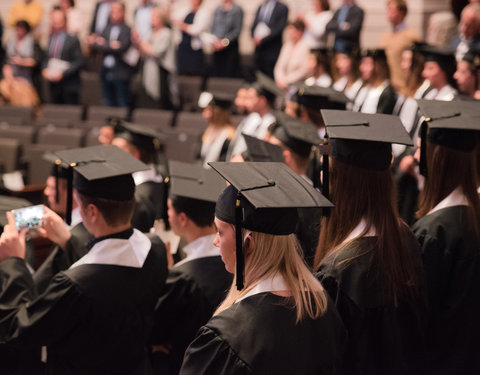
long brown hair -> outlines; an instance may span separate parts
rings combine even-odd
[[[412,57],[410,69],[409,74],[406,81],[406,85],[404,94],[408,97],[413,97],[418,88],[423,84],[424,80],[422,73],[424,65],[425,59],[423,55],[414,49],[412,52]]]
[[[297,323],[307,317],[314,319],[322,315],[327,309],[326,293],[319,281],[313,276],[300,255],[302,251],[294,234],[286,235],[276,235],[247,231],[243,230],[243,235],[250,234],[254,240],[255,247],[245,258],[245,287],[242,291],[237,291],[235,277],[228,295],[218,308],[215,315],[220,313],[234,304],[236,300],[244,296],[258,284],[261,280],[278,274],[282,276],[291,295],[291,302],[297,313]]]
[[[397,211],[395,188],[390,170],[382,171],[373,171],[362,169],[334,159],[332,163],[331,184],[331,199],[335,206],[328,217],[322,219],[319,242],[315,258],[315,268],[318,269],[326,257],[333,252],[341,249],[341,244],[364,218],[367,226],[361,236],[366,234],[375,227],[376,235],[375,257],[379,277],[385,287],[385,296],[397,304],[399,298],[412,298],[416,296],[418,285],[416,266],[413,256],[408,251],[408,227],[400,218]]]
[[[473,213],[474,225],[477,235],[480,239],[480,203],[477,191],[478,186],[477,163],[477,154],[476,150],[469,152],[460,151],[444,146],[432,143],[427,140],[427,150],[426,154],[427,160],[428,176],[423,190],[420,194],[419,203],[419,209],[417,212],[417,218],[423,217],[454,190],[459,186],[468,201]]]

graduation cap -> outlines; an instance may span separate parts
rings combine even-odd
[[[367,49],[362,52],[362,57],[367,57],[371,58],[376,61],[379,60],[387,61],[387,57],[384,49]]]
[[[205,108],[210,105],[216,106],[225,109],[230,109],[235,99],[233,95],[223,92],[207,92],[205,91],[200,94],[198,102],[198,106],[201,108]]]
[[[284,162],[283,152],[281,147],[270,143],[252,136],[242,133],[247,146],[247,151],[249,160],[253,162]]]
[[[274,101],[277,96],[283,96],[283,91],[276,85],[275,81],[268,76],[258,70],[256,73],[256,81],[251,86],[256,89],[257,93],[261,96],[265,96],[269,101]]]
[[[178,161],[169,161],[170,181],[169,195],[176,196],[215,203],[225,187],[225,182],[216,172],[204,168],[198,164],[191,164]]]
[[[480,68],[480,50],[470,50],[463,56],[462,60],[467,62],[471,65],[474,70],[479,70]]]
[[[55,199],[56,203],[59,203],[59,184],[58,179],[68,179],[68,164],[63,162],[55,154],[48,152],[41,157],[52,164],[49,175],[55,177]]]
[[[437,63],[443,71],[448,72],[452,70],[452,67],[456,67],[456,61],[454,53],[452,50],[436,46],[426,44],[421,46],[419,50],[424,56],[426,62],[432,61]]]
[[[311,152],[312,145],[319,145],[323,142],[318,135],[316,127],[312,124],[290,116],[280,111],[275,111],[274,115],[276,119],[276,126],[273,127],[272,131],[272,135],[280,141],[288,148],[298,155],[304,158],[308,158]]]
[[[330,110],[322,110],[321,113],[324,119],[329,146],[332,157],[345,163],[361,168],[374,171],[382,171],[390,168],[392,157],[391,143],[413,146],[411,139],[398,116],[382,114],[370,114],[346,111]],[[328,197],[329,193],[328,188],[329,179],[328,158],[328,149],[323,158],[323,178],[322,193]]]
[[[66,220],[67,224],[71,224],[72,198],[72,194],[73,186],[80,193],[88,196],[102,198],[117,201],[126,201],[134,198],[135,186],[131,173],[138,171],[147,170],[148,166],[128,153],[117,147],[112,145],[100,145],[89,147],[59,151],[55,153],[60,163],[68,165],[68,185],[67,208]]]
[[[476,101],[447,101],[425,100],[417,100],[418,105],[421,112],[425,117],[424,121],[420,130],[421,143],[421,149],[420,172],[426,177],[427,173],[426,156],[427,139],[432,143],[442,145],[459,151],[468,152],[473,151],[476,145],[477,135],[480,130],[480,102]]]
[[[150,152],[158,151],[165,140],[164,136],[154,129],[146,126],[128,122],[120,119],[116,124],[115,129],[115,138],[120,138],[125,140],[136,147],[140,150],[144,150]]]
[[[332,88],[327,88],[314,85],[312,86],[308,86],[302,83],[303,84],[297,85],[297,90],[290,100],[297,102],[307,108],[316,110],[325,109],[345,109],[347,104],[352,101],[346,97],[344,93],[337,91]]]
[[[284,164],[268,162],[260,163],[253,162],[247,163],[228,163],[214,162],[208,164],[231,184],[223,192],[218,199],[215,212],[217,218],[228,223],[235,225],[236,247],[236,283],[238,291],[244,288],[244,262],[242,238],[242,228],[256,232],[278,235],[286,235],[294,233],[298,220],[297,208],[310,207],[332,207],[333,205],[305,180],[294,172]]]

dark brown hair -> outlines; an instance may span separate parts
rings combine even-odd
[[[388,3],[389,4],[395,4],[398,11],[402,13],[406,16],[408,12],[408,10],[407,3],[403,0],[389,0]]]
[[[478,184],[477,165],[477,154],[476,150],[469,152],[460,151],[444,146],[431,143],[427,139],[427,147],[426,154],[428,174],[423,191],[420,193],[419,204],[419,209],[417,212],[417,218],[423,217],[454,190],[458,187],[461,188],[468,201],[473,213],[474,225],[477,235],[480,239],[480,203],[477,191]]]
[[[327,255],[336,250],[362,220],[366,221],[365,235],[371,228],[375,228],[377,234],[374,258],[376,259],[378,275],[384,286],[385,296],[396,305],[399,298],[411,299],[415,297],[418,290],[418,280],[416,268],[412,255],[408,253],[410,247],[407,242],[409,237],[407,225],[400,218],[397,211],[396,196],[395,188],[390,170],[382,171],[371,171],[353,166],[334,159],[332,163],[331,184],[331,200],[335,205],[328,218],[322,218],[319,242],[315,258],[315,268],[318,269]]]
[[[88,196],[77,192],[77,194],[84,208],[86,208],[89,204],[93,204],[99,210],[108,226],[109,225],[113,227],[126,224],[130,222],[133,215],[135,204],[135,198],[127,201],[119,201],[102,198]]]
[[[424,80],[422,73],[424,66],[425,59],[423,54],[417,51],[413,50],[412,53],[412,59],[408,79],[407,77],[406,84],[405,95],[410,97],[414,95],[417,90],[422,84]]]

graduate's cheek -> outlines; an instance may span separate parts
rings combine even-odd
[[[234,235],[233,228],[228,224],[216,220],[217,230],[217,235],[214,244],[220,248],[221,258],[225,265],[226,270],[231,273],[234,273],[235,267],[235,258]]]

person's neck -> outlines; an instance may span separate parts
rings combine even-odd
[[[267,114],[271,112],[271,109],[268,107],[263,107],[265,108],[260,108],[257,112],[262,118]]]
[[[293,163],[289,163],[288,167],[294,172],[298,175],[306,175],[307,171],[307,168],[305,168],[296,164],[295,162],[291,162]]]
[[[444,87],[448,85],[448,82],[445,80],[443,80],[433,84],[431,83],[430,82],[431,87],[438,90],[439,91],[443,89]]]
[[[210,235],[215,234],[215,227],[213,226],[201,227],[192,224],[189,228],[186,228],[184,236],[183,236],[187,242],[189,244],[202,237],[204,237]]]
[[[105,223],[102,223],[95,226],[92,230],[91,234],[96,238],[104,237],[125,231],[131,228],[131,224],[130,222],[128,223],[114,226],[110,226]]]

